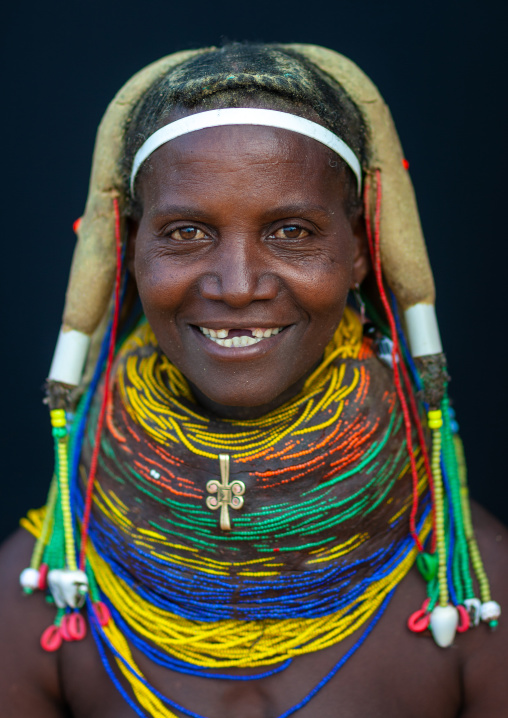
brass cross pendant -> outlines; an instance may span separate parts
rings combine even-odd
[[[220,528],[224,531],[231,531],[231,526],[228,508],[230,506],[234,509],[240,509],[244,503],[243,495],[245,491],[245,485],[241,480],[236,480],[229,483],[229,455],[221,454],[219,456],[221,478],[220,482],[214,479],[207,482],[206,489],[211,494],[217,494],[212,496],[208,496],[206,502],[209,509],[216,510],[220,508]]]

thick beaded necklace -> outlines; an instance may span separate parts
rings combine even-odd
[[[98,377],[79,406],[70,431],[70,481],[62,440],[66,435],[65,421],[54,411],[57,469],[45,512],[34,513],[24,525],[38,537],[31,568],[38,573],[38,586],[44,589],[48,568],[50,592],[58,607],[56,622],[43,637],[44,648],[55,648],[61,639],[80,639],[86,628],[79,612],[87,587],[90,623],[103,663],[118,689],[137,713],[173,717],[172,708],[196,716],[150,687],[133,659],[129,643],[165,668],[195,675],[249,681],[285,669],[294,657],[335,644],[367,624],[367,628],[352,649],[303,701],[283,715],[288,716],[303,706],[361,644],[377,622],[395,588],[414,563],[418,549],[407,528],[415,497],[405,490],[410,471],[402,418],[388,368],[381,366],[356,314],[348,308],[321,365],[308,379],[301,393],[286,405],[260,419],[241,422],[213,419],[199,410],[181,373],[161,354],[148,324],[141,324],[124,343],[116,359],[114,385],[108,397],[96,473],[84,572],[79,584],[73,533],[85,511],[80,475],[85,479],[93,458],[94,427],[99,409]],[[225,531],[207,498],[221,462],[231,461],[232,480],[245,489],[243,508],[234,514],[232,531]],[[415,527],[422,546],[431,530],[431,513],[424,457],[414,451],[420,509]],[[468,567],[458,565],[455,585],[444,576],[455,600],[464,601],[472,586]],[[429,612],[441,597],[443,577],[419,559],[429,576]],[[217,673],[217,668],[267,666],[268,670],[253,676],[230,676]],[[130,684],[139,704],[127,696],[110,665],[111,655]],[[444,495],[434,488],[435,502],[452,506],[456,489],[447,478]],[[74,603],[65,596],[65,579],[56,575],[74,571]],[[440,468],[440,448],[439,441],[434,441],[434,477]],[[454,549],[448,540],[449,553],[460,565],[465,546]],[[448,443],[444,461],[457,463],[455,448]],[[451,536],[466,537],[467,520]],[[436,530],[449,530],[454,513]]]

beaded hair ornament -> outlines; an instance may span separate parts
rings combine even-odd
[[[348,59],[332,51],[312,45],[288,45],[336,80],[344,89],[363,114],[370,140],[369,165],[362,168],[366,227],[371,260],[386,321],[376,317],[373,306],[368,313],[385,336],[405,436],[413,493],[408,530],[417,554],[416,563],[428,587],[428,600],[409,618],[408,627],[416,633],[430,630],[437,644],[444,647],[452,644],[456,633],[484,621],[494,628],[500,615],[499,605],[493,600],[473,532],[468,503],[465,465],[457,427],[447,394],[447,376],[434,307],[434,285],[408,169],[389,110],[372,82]],[[61,330],[48,383],[48,391],[56,460],[55,474],[30,567],[21,574],[21,583],[26,592],[48,588],[59,610],[55,624],[47,629],[42,640],[43,647],[52,651],[64,640],[83,638],[87,628],[80,611],[88,598],[92,624],[107,626],[111,612],[100,599],[89,564],[98,560],[86,546],[102,435],[110,393],[111,374],[121,309],[123,244],[125,237],[122,215],[125,199],[120,164],[122,137],[118,131],[149,86],[175,66],[209,49],[172,54],[139,72],[121,89],[107,110],[99,129],[86,210],[77,230],[79,238],[74,257]],[[88,388],[86,414],[102,374],[104,384],[85,492],[78,521],[72,511],[68,476],[76,474],[80,459],[75,432],[69,432],[76,396]],[[417,456],[421,456],[431,493],[431,536],[427,543],[418,523],[420,479]],[[53,532],[60,531],[65,555],[56,566],[47,550]],[[428,451],[414,388],[422,398],[433,447]],[[115,648],[126,671],[132,657],[119,636]],[[148,710],[159,705],[151,693],[147,698],[143,682],[138,687]],[[353,650],[359,646],[375,624],[375,618]],[[477,598],[473,580],[474,573],[480,591]],[[82,375],[88,354],[88,369]]]

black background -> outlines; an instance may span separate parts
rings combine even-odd
[[[38,2],[26,0],[4,11],[0,43],[2,56],[1,167],[2,186],[1,253],[2,360],[0,534],[11,532],[26,509],[43,503],[52,469],[52,440],[41,391],[58,332],[74,238],[71,226],[84,207],[95,130],[108,102],[123,83],[143,65],[175,50],[220,43],[222,39],[303,42],[325,45],[350,56],[378,84],[393,113],[411,168],[438,290],[438,315],[453,381],[451,388],[466,449],[473,496],[508,523],[506,404],[508,397],[506,369],[506,298],[508,255],[506,230],[507,104],[506,16],[502,2],[444,1],[370,2],[366,1],[256,2],[157,2],[150,0],[115,2]]]

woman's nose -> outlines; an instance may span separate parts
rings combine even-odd
[[[224,242],[220,252],[214,253],[214,265],[203,277],[201,283],[201,295],[205,298],[223,302],[234,308],[241,308],[247,306],[254,301],[275,299],[279,289],[279,281],[265,261],[263,248],[248,238],[235,238],[234,242]]]

